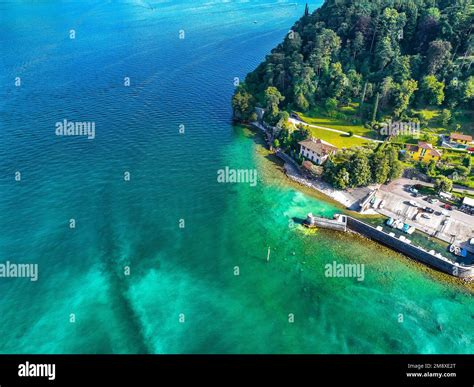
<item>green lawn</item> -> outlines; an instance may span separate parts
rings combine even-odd
[[[336,117],[329,117],[324,108],[317,107],[306,113],[296,112],[301,118],[301,119],[309,124],[343,131],[370,138],[375,138],[375,131],[364,126],[361,122],[357,115],[358,107],[358,103],[353,103],[348,106],[339,108]],[[440,115],[441,109],[434,107],[430,107],[423,109],[413,111],[420,114],[427,123],[428,127],[423,130],[425,134],[430,134],[430,141],[435,145],[438,139],[437,134],[454,132],[457,124],[461,125],[460,131],[466,134],[474,135],[474,110],[452,110],[452,121],[448,127],[444,127],[440,121]],[[417,143],[418,140],[411,136],[401,137],[394,140],[405,143]],[[339,136],[339,143],[346,147],[355,145],[352,141],[345,142],[343,136]],[[331,133],[324,136],[334,138],[338,134]],[[361,144],[360,139],[357,145]]]
[[[345,119],[333,117],[329,117],[323,109],[317,108],[313,109],[306,114],[298,112],[297,113],[303,120],[309,124],[330,128],[347,132],[351,131],[354,134],[363,136],[373,138],[373,130],[367,128],[360,124],[360,120],[356,116],[357,104],[352,104],[349,106],[340,108],[339,112],[347,118]]]
[[[448,127],[445,127],[440,121],[440,117],[441,109],[432,107],[413,111],[420,114],[428,124],[428,129],[429,131],[437,134],[448,133],[456,131],[456,124],[462,125],[461,126],[460,132],[467,134],[474,135],[474,111],[470,110],[457,110],[455,109],[451,110],[452,116],[452,120]]]
[[[439,148],[442,152],[442,156],[441,160],[449,163],[455,165],[462,165],[462,163],[465,157],[469,155],[470,154],[466,151],[453,149],[445,148]],[[474,162],[474,156],[471,155],[471,161]]]
[[[438,119],[438,118],[440,111],[439,109],[431,108],[425,108],[427,109],[423,109],[416,111],[416,112],[422,115],[426,120],[431,121]]]
[[[349,137],[346,135],[312,127],[307,127],[313,137],[321,139],[330,143],[339,148],[347,148],[351,147],[360,146],[368,143],[368,141],[353,137]]]
[[[467,177],[464,181],[456,181],[455,184],[469,188],[474,189],[474,176],[470,175],[472,176]]]

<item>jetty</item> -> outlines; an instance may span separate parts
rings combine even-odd
[[[306,219],[303,223],[303,226],[310,228],[321,228],[334,230],[339,231],[343,231],[343,232],[347,231],[347,216],[345,215],[336,214],[333,218],[329,218],[320,216],[315,216],[311,213],[309,213]]]
[[[456,277],[470,280],[474,279],[474,265],[467,265],[457,262],[442,255],[432,250],[428,251],[424,248],[407,243],[407,238],[398,238],[393,234],[386,233],[381,227],[376,228],[364,222],[347,215],[336,214],[333,219],[314,215],[310,213],[302,225],[311,228],[316,227],[345,232],[347,231],[354,232],[388,247],[395,251],[403,254],[408,257],[435,269]]]

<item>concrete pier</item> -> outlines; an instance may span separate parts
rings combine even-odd
[[[406,243],[397,238],[390,235],[354,218],[347,216],[347,228],[362,235],[380,243],[417,261],[425,264],[435,269],[460,278],[474,278],[474,265],[466,265],[460,264],[442,256],[432,254],[420,247]]]

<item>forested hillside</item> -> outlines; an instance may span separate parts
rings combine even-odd
[[[232,101],[235,119],[242,121],[253,120],[255,105],[266,109],[266,121],[274,125],[288,114],[282,115],[282,110],[292,110],[306,112],[319,107],[328,112],[335,111],[344,106],[355,106],[358,118],[364,123],[373,123],[387,116],[394,119],[410,119],[416,115],[415,110],[431,106],[445,111],[460,110],[470,111],[474,107],[474,41],[473,37],[474,9],[473,0],[328,0],[312,14],[307,10],[291,29],[285,38],[245,80],[237,89]]]

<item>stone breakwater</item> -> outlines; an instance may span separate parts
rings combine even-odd
[[[469,266],[460,264],[438,254],[433,254],[419,247],[404,242],[363,222],[348,216],[347,219],[347,227],[351,230],[382,244],[415,260],[438,270],[457,277],[470,280],[474,279],[474,265]]]

